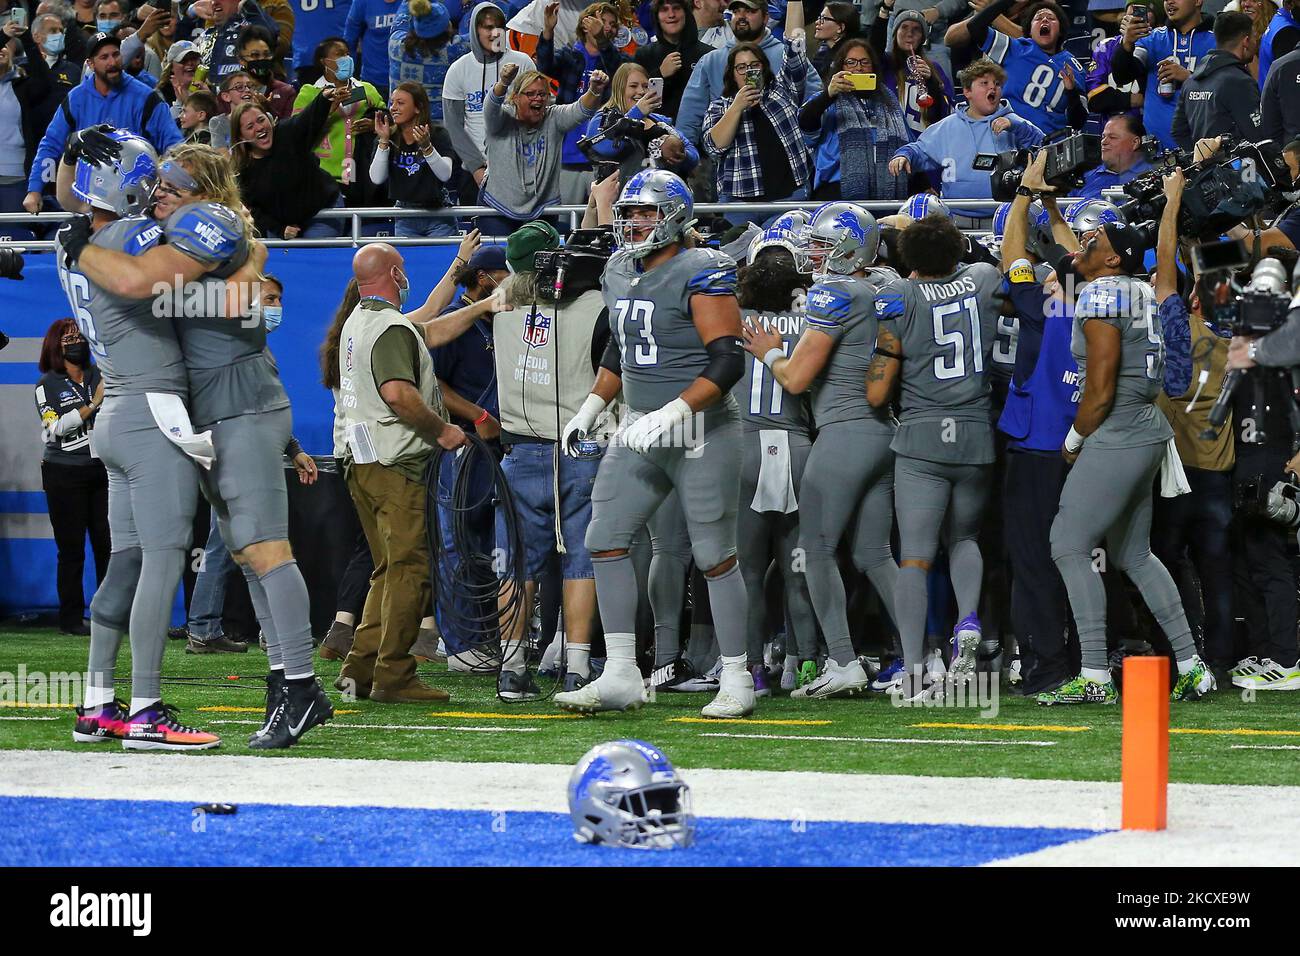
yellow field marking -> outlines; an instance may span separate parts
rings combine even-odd
[[[1091,730],[1090,726],[1044,725],[994,724],[976,723],[949,723],[929,722],[909,725],[914,728],[939,729],[984,730],[999,731],[1082,732]]]
[[[6,708],[23,709],[75,709],[76,705],[72,704],[44,703],[16,703],[0,702],[0,707]]]
[[[823,726],[834,723],[830,720],[778,719],[761,720],[743,719],[718,719],[698,717],[678,717],[666,719],[668,722],[711,724],[740,724],[758,726]]]
[[[1279,736],[1300,737],[1300,731],[1270,730],[1264,730],[1247,728],[1225,729],[1170,728],[1170,734],[1224,735],[1233,736]]]
[[[529,720],[556,720],[583,719],[581,714],[535,714],[455,711],[447,712],[433,712],[428,715],[437,718],[472,719]]]
[[[224,713],[264,713],[264,707],[248,707],[221,705],[196,707],[199,712]],[[360,713],[360,711],[340,709],[334,711],[335,716],[348,715]]]

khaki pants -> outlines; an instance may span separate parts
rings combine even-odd
[[[425,488],[391,468],[376,463],[351,466],[347,482],[375,564],[361,620],[355,632],[353,645],[340,674],[341,679],[354,681],[359,692],[374,686],[386,690],[397,690],[415,681],[416,663],[409,650],[417,639],[419,624],[430,601],[429,556],[425,532]]]

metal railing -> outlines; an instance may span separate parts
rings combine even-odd
[[[264,238],[265,245],[272,248],[349,248],[375,242],[384,242],[397,246],[423,246],[458,245],[461,237],[415,238],[362,235],[362,223],[409,218],[473,219],[477,217],[500,217],[499,210],[485,206],[458,206],[433,209],[382,207],[326,208],[317,213],[315,218],[348,221],[347,234],[328,238],[287,240],[276,238]],[[822,204],[818,201],[804,201],[761,203],[703,203],[695,205],[695,212],[723,215],[750,214],[771,215],[798,209],[811,210]],[[48,212],[35,215],[24,213],[0,213],[0,222],[27,225],[46,225],[71,219],[71,213]],[[543,214],[549,216],[568,216],[571,229],[579,226],[587,206],[558,205],[544,208]],[[948,201],[966,210],[986,211],[990,216],[1001,203],[994,200],[963,199]],[[893,201],[863,201],[856,203],[877,215],[889,215],[897,212],[899,204]],[[33,252],[53,251],[53,240],[36,240],[10,243],[16,247]],[[484,236],[484,242],[505,242],[505,236]],[[1057,201],[1063,205],[1075,199],[1063,198]],[[983,230],[965,230],[978,236]]]

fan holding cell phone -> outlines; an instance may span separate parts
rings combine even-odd
[[[688,139],[673,127],[670,118],[659,112],[663,85],[662,77],[657,84],[640,64],[632,62],[619,66],[611,82],[611,95],[608,104],[587,124],[585,136],[578,145],[597,166],[596,182],[617,171],[621,184],[643,168],[664,168],[686,177],[698,163],[698,152]]]
[[[708,107],[702,123],[702,142],[715,164],[719,203],[734,200],[773,202],[788,199],[810,176],[809,159],[798,120],[802,89],[811,67],[804,53],[788,47],[780,73],[774,74],[764,50],[758,44],[746,41],[731,47],[723,73],[722,96]]]
[[[891,174],[886,166],[894,151],[911,139],[903,108],[892,92],[878,81],[876,56],[868,42],[857,38],[844,41],[831,63],[832,74],[826,90],[805,104],[800,111],[800,127],[805,133],[817,135],[818,143],[814,153],[813,198],[820,200],[902,200],[909,195],[907,174]]]

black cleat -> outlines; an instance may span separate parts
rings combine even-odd
[[[267,691],[263,726],[248,738],[250,745],[267,732],[273,715],[287,696],[287,687],[282,670],[270,670],[267,677]]]
[[[577,690],[589,683],[591,678],[582,676],[572,672],[568,672],[564,675],[563,682],[563,692],[572,692]]]
[[[529,700],[541,698],[541,692],[531,672],[526,670],[521,675],[503,668],[498,676],[498,697],[509,700]]]
[[[249,741],[250,749],[284,749],[293,745],[312,727],[323,724],[333,717],[333,710],[331,702],[317,679],[313,678],[304,684],[287,684],[283,698],[275,708],[268,721],[264,732]]]
[[[679,656],[663,666],[655,668],[651,675],[651,683],[657,693],[666,692],[693,692],[716,691],[720,685],[716,678],[698,674],[687,658]]]

